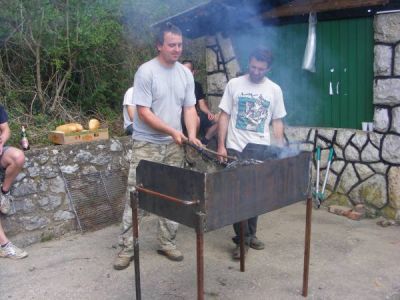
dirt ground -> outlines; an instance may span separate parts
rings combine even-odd
[[[119,226],[111,226],[104,229],[84,234],[76,234],[57,240],[33,245],[27,248],[29,258],[19,261],[0,259],[0,299],[135,299],[133,264],[123,271],[115,271],[112,267],[113,258],[118,252],[116,245]],[[309,289],[308,299],[400,299],[400,226],[379,227],[374,220],[353,221],[321,210],[313,210]],[[298,203],[259,217],[259,238],[268,244],[262,252],[250,249],[246,264],[246,273],[239,272],[239,262],[231,260],[231,252],[234,246],[231,240],[232,230],[230,226],[205,234],[205,299],[304,299],[301,295],[303,263],[305,215],[305,203]],[[178,235],[178,245],[186,257],[182,262],[172,262],[157,254],[156,217],[152,216],[145,219],[142,225],[140,235],[142,299],[196,299],[196,237],[193,229],[181,225]]]

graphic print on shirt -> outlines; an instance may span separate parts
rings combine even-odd
[[[263,134],[266,120],[268,116],[268,110],[271,103],[261,95],[245,94],[242,93],[238,98],[238,113],[236,123],[236,128],[243,130],[251,131]]]

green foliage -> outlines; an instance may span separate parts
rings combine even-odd
[[[111,127],[111,134],[122,134],[121,102],[125,91],[132,84],[134,75],[139,65],[157,55],[153,43],[151,24],[205,1],[195,0],[92,0],[2,0],[0,15],[0,101],[6,108],[10,117],[9,123],[13,133],[11,144],[18,144],[21,124],[25,124],[31,144],[47,144],[47,132],[62,123],[74,121],[84,124],[91,117],[96,117]]]

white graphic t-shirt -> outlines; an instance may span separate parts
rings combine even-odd
[[[241,152],[248,143],[252,143],[270,145],[270,138],[269,125],[272,119],[276,119],[283,118],[286,114],[281,88],[276,84],[267,78],[261,83],[252,83],[249,79],[247,74],[246,75],[230,80],[227,85],[220,103],[219,108],[230,115],[227,138],[226,144],[227,148],[231,148]]]

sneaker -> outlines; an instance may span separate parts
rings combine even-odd
[[[164,250],[160,249],[162,250],[157,250],[157,252],[158,254],[166,256],[169,259],[173,261],[182,261],[184,258],[183,254],[178,250],[177,249],[165,250]]]
[[[0,212],[6,215],[10,213],[11,211],[11,202],[13,199],[9,191],[7,194],[3,194],[0,190]]]
[[[5,247],[1,247],[0,245],[0,257],[7,258],[16,259],[20,259],[24,258],[28,256],[28,253],[25,251],[19,248],[10,242],[8,242],[8,243]]]
[[[263,250],[265,248],[265,244],[256,237],[253,237],[250,242],[250,247],[256,250]]]
[[[128,267],[133,259],[134,257],[132,253],[132,251],[126,251],[126,249],[122,249],[118,254],[114,261],[114,262],[113,266],[115,270],[122,270]]]
[[[240,259],[240,245],[237,245],[232,254],[232,258],[236,260]],[[249,246],[248,245],[245,245],[244,254],[245,252],[245,258],[248,252],[249,248]]]

